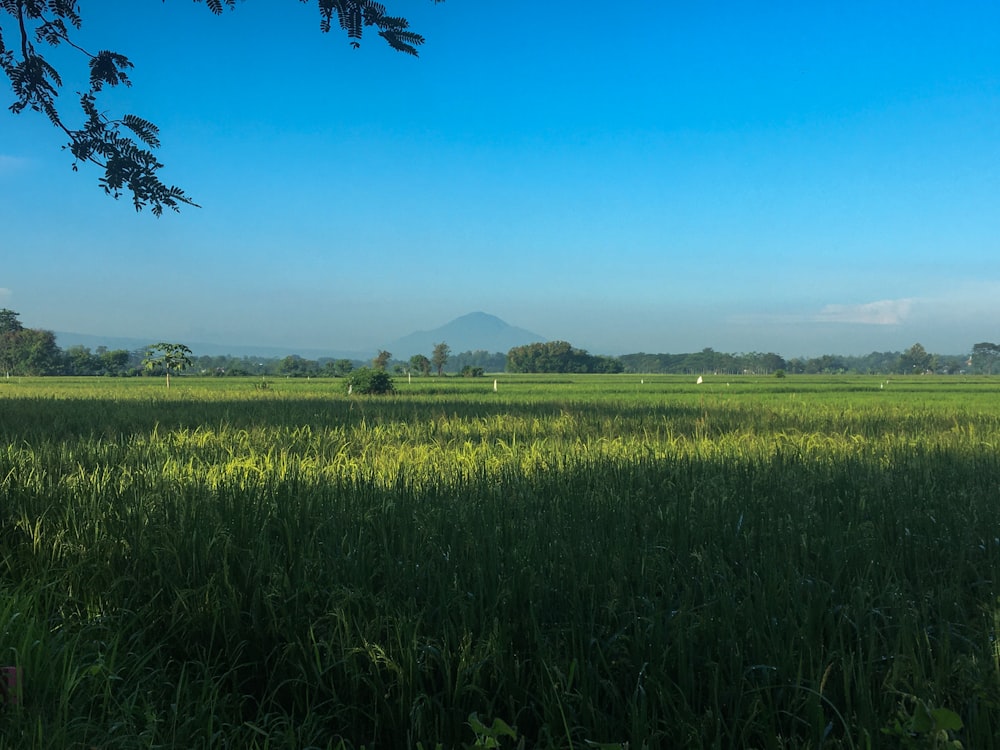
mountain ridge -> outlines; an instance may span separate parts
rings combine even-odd
[[[416,354],[423,354],[429,357],[437,343],[447,343],[453,353],[478,350],[506,353],[511,347],[548,340],[538,334],[508,324],[496,316],[483,312],[473,312],[456,318],[441,326],[427,331],[416,331],[394,340],[384,347],[395,359],[404,360]],[[376,353],[375,349],[350,351],[330,348],[214,343],[182,341],[197,356],[220,356],[278,358],[294,354],[309,359],[344,358],[360,361],[370,360]],[[77,345],[94,349],[103,345],[109,349],[144,350],[157,340],[134,337],[106,336],[68,332],[55,332],[57,344],[63,350]]]
[[[481,311],[464,314],[437,328],[426,331],[417,331],[394,340],[385,347],[396,359],[406,359],[417,354],[430,356],[436,343],[447,343],[452,353],[480,350],[505,353],[513,347],[536,342],[543,342],[549,340],[534,332],[510,325],[498,317]]]

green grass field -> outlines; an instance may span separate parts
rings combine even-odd
[[[1000,381],[994,378],[870,377],[707,378],[503,375],[478,379],[399,378],[395,397],[349,398],[335,380],[256,380],[173,378],[170,390],[155,379],[13,379],[0,382],[0,664],[21,668],[21,689],[0,706],[0,748],[595,748],[791,748],[1000,747]]]

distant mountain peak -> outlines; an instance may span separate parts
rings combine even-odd
[[[406,359],[416,354],[430,355],[435,344],[447,343],[453,353],[481,350],[506,353],[511,348],[530,343],[548,341],[545,337],[527,330],[512,326],[496,316],[482,311],[478,311],[463,315],[437,328],[427,331],[416,331],[393,341],[387,347],[395,359]]]

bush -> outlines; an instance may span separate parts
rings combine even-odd
[[[390,375],[386,372],[367,368],[360,368],[353,371],[346,377],[345,388],[348,393],[370,395],[383,395],[395,392],[395,385]]]
[[[774,372],[774,377],[779,378],[784,378],[786,377],[786,373],[783,369],[779,369]]]

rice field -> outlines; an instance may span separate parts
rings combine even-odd
[[[18,669],[16,685],[0,692],[0,748],[757,748],[1000,747],[1000,380],[958,377],[706,377],[704,384],[667,376],[504,376],[479,379],[399,378],[396,396],[369,398],[345,395],[337,381],[173,378],[169,391],[156,379],[45,378],[0,380],[0,666]]]

